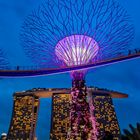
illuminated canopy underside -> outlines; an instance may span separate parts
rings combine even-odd
[[[58,59],[64,62],[65,65],[70,66],[74,66],[83,64],[87,64],[94,59],[94,57],[98,54],[99,48],[98,44],[97,43],[93,38],[83,35],[71,35],[73,36],[66,37],[58,42],[55,48],[55,53]]]
[[[24,22],[21,31],[20,38],[26,54],[30,57],[33,62],[41,67],[55,68],[57,67],[68,66],[81,64],[90,62],[94,63],[95,61],[98,62],[114,58],[118,58],[120,56],[125,55],[127,50],[132,49],[128,46],[132,43],[134,36],[134,27],[132,23],[132,20],[125,9],[115,0],[45,0],[45,2],[41,5],[28,16]],[[82,55],[85,53],[87,55]],[[91,44],[89,45],[90,40]]]

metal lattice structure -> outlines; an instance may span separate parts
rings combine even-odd
[[[26,18],[21,31],[21,41],[26,53],[36,64],[40,65],[44,65],[44,67],[49,67],[47,66],[53,67],[64,66],[64,61],[58,58],[55,52],[56,45],[62,40],[66,38],[71,36],[82,35],[91,38],[96,41],[99,47],[98,53],[95,57],[90,60],[90,62],[97,62],[101,60],[106,60],[106,59],[118,57],[124,54],[126,50],[128,50],[131,43],[133,39],[134,33],[134,28],[131,22],[131,19],[127,13],[126,10],[121,7],[116,1],[112,0],[46,0],[46,2],[40,6],[37,10],[35,10]],[[63,45],[70,42],[70,38],[65,40],[66,43],[62,44],[62,47],[66,50]]]
[[[6,65],[7,67],[9,63],[7,59],[6,58],[6,53],[2,50],[0,48],[0,69],[2,69],[6,67]]]
[[[73,66],[77,66],[86,64],[99,62],[103,60],[106,60],[119,57],[124,54],[126,50],[129,50],[129,46],[132,41],[134,33],[134,29],[130,18],[127,13],[118,3],[113,0],[46,0],[46,3],[41,5],[38,9],[33,11],[31,15],[28,16],[23,25],[21,33],[21,40],[26,53],[35,63],[45,67],[46,69],[49,66],[53,68],[57,67],[66,66],[64,67]],[[91,114],[94,114],[94,105],[87,100],[88,96],[84,79],[85,71],[72,71],[73,82],[71,92],[72,97],[70,106],[70,125],[69,130],[67,134],[67,140],[75,140],[82,139],[93,140],[97,140],[98,134],[95,117]]]

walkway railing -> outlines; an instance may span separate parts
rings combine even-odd
[[[0,77],[8,77],[8,76],[12,77],[16,76],[14,77],[31,76],[48,75],[52,74],[63,73],[75,70],[87,69],[99,67],[107,65],[112,65],[110,64],[117,63],[123,61],[125,61],[136,58],[140,57],[140,51],[138,51],[132,54],[131,53],[126,56],[123,56],[123,55],[116,58],[114,58],[106,60],[99,61],[92,63],[84,65],[83,63],[83,65],[73,66],[57,68],[47,68],[47,66],[23,66],[7,67],[1,67],[0,70]]]
[[[49,68],[49,66],[45,65],[43,66],[0,66],[0,71],[3,70],[35,70],[48,69],[48,70],[51,69],[55,69],[53,68]],[[127,57],[131,56],[130,57],[133,55],[140,55],[140,50],[136,49],[133,50],[128,50],[128,55],[123,55],[119,54],[121,55],[117,58],[108,59],[108,60],[104,60],[98,61],[100,60],[95,61],[94,64],[99,63],[104,61],[108,61],[109,60],[110,61],[116,59],[124,57],[122,58]],[[63,68],[68,68],[66,66],[62,66],[64,67],[60,67]],[[91,63],[87,63],[89,64],[93,64],[93,62],[89,62]],[[71,67],[73,66],[68,66]],[[83,65],[85,65],[84,63]]]

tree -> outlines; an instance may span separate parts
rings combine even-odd
[[[126,129],[123,130],[124,134],[122,136],[122,140],[140,140],[140,123],[137,123],[136,128],[130,124],[130,126],[129,124],[130,130]]]

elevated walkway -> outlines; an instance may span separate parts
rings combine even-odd
[[[0,77],[3,78],[9,77],[13,78],[20,77],[31,77],[36,76],[51,75],[55,74],[64,73],[77,70],[84,70],[94,68],[100,67],[113,64],[134,59],[139,58],[140,58],[140,50],[139,52],[132,54],[130,54],[126,56],[119,56],[119,57],[106,60],[98,62],[91,63],[86,65],[75,66],[59,68],[45,68],[31,67],[27,67],[29,66],[25,67],[20,66],[14,67],[4,67],[0,69]]]

